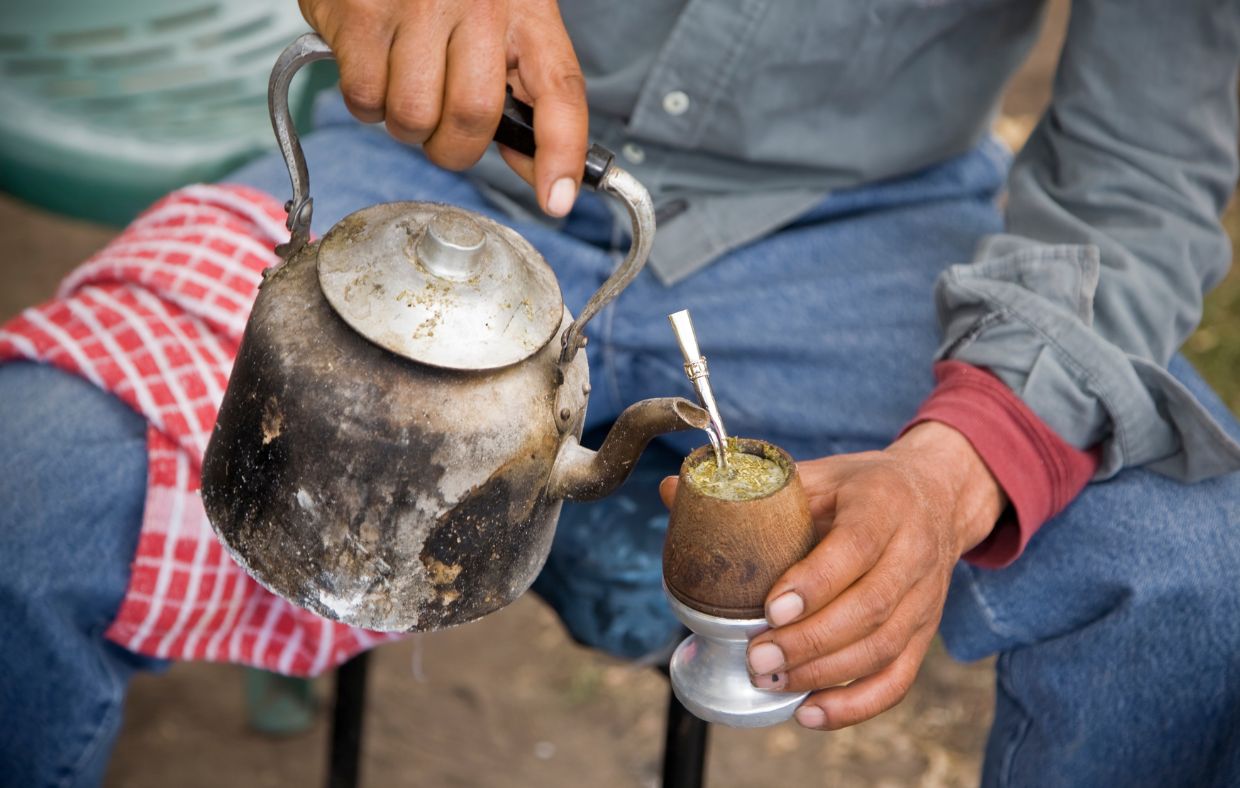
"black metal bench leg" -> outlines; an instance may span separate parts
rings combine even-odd
[[[366,695],[366,679],[370,652],[362,652],[339,667],[336,673],[335,699],[330,737],[330,749],[327,786],[331,788],[357,788],[360,765],[362,726]]]
[[[705,778],[705,765],[708,742],[709,724],[692,715],[677,699],[669,684],[669,694],[662,781],[663,788],[702,788]]]

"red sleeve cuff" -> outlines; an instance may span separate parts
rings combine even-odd
[[[993,474],[1011,503],[988,537],[962,557],[967,561],[983,568],[1001,568],[1016,560],[1039,527],[1069,504],[1091,479],[1099,462],[1094,451],[1082,451],[1065,442],[992,373],[959,361],[945,361],[934,364],[937,386],[904,430],[929,419],[949,425],[964,435]]]

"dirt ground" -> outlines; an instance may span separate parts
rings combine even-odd
[[[655,671],[616,662],[571,644],[551,612],[529,595],[480,623],[379,648],[373,660],[364,740],[363,785],[377,786],[657,786],[668,685]],[[713,730],[707,780],[712,787],[793,785],[948,786],[976,784],[993,700],[993,664],[957,665],[936,645],[908,699],[894,710],[856,728],[828,734],[810,733],[790,724],[760,731]],[[309,733],[276,739],[251,732],[246,725],[241,668],[225,665],[179,664],[163,675],[139,677],[133,685],[123,730],[106,780],[108,786],[302,786],[322,783],[326,758],[325,705]],[[0,319],[47,296],[62,274],[114,235],[110,229],[55,217],[0,196],[0,231],[10,250],[0,262]],[[1044,104],[1065,17],[1065,1],[1054,2],[1047,32],[1009,93],[997,130],[1019,145]],[[316,684],[321,699],[329,697],[330,681]]]

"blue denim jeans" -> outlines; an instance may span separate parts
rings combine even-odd
[[[162,662],[134,654],[102,638],[123,599],[138,538],[146,483],[146,421],[122,402],[84,380],[38,364],[18,362],[0,366],[0,644],[0,710],[0,786],[72,786],[98,783],[120,725],[126,687],[135,670],[161,667]]]
[[[986,752],[986,785],[1233,784],[1240,779],[1240,516],[1240,473],[1188,487],[1140,470],[1095,485],[1039,532],[1015,566],[997,572],[958,566],[940,630],[951,653],[964,660],[999,653],[996,717]],[[929,361],[938,342],[930,287],[943,266],[969,259],[977,239],[1001,226],[994,200],[1008,167],[1005,153],[988,141],[969,153],[913,176],[835,194],[778,234],[732,252],[689,280],[667,289],[646,272],[590,325],[589,359],[593,386],[586,432],[596,437],[626,405],[641,398],[691,393],[665,315],[691,308],[722,408],[733,433],[770,439],[800,458],[880,448],[888,443],[932,387]],[[142,420],[90,386],[32,364],[0,366],[0,495],[6,503],[0,518],[0,630],[22,647],[0,650],[0,695],[14,718],[35,720],[25,731],[0,728],[0,760],[28,764],[20,783],[92,784],[116,729],[125,678],[146,662],[101,641],[99,634],[122,596],[144,496]],[[662,652],[680,631],[660,592],[660,551],[666,520],[654,487],[702,437],[683,433],[659,440],[621,491],[602,502],[565,506],[550,558],[534,589],[555,608],[574,639],[619,656],[645,659]],[[354,210],[379,202],[416,199],[456,203],[508,221],[467,179],[432,167],[419,154],[351,121],[338,103],[321,108],[318,129],[305,137],[318,234]],[[618,262],[627,230],[598,198],[587,194],[559,227],[512,221],[556,269],[568,308],[576,313]],[[230,178],[282,196],[289,191],[283,164],[273,156],[251,164]],[[1240,427],[1182,359],[1172,370],[1232,431]]]

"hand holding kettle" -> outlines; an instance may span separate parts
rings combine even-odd
[[[299,0],[304,17],[325,39],[338,59],[344,98],[353,115],[366,122],[384,122],[391,135],[405,143],[420,144],[430,160],[445,169],[462,170],[476,163],[490,143],[503,110],[506,86],[511,83],[519,97],[535,107],[537,152],[533,160],[510,149],[501,149],[508,164],[535,189],[541,208],[554,217],[568,214],[579,190],[586,155],[588,122],[584,79],[554,0],[528,0],[518,5],[504,0]]]

